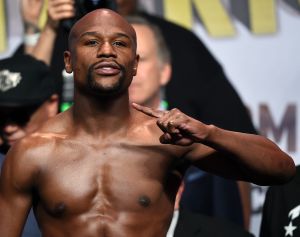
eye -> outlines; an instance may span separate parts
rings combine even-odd
[[[125,42],[121,41],[117,41],[113,42],[113,45],[120,47],[125,47],[127,44]]]
[[[87,40],[85,43],[85,45],[91,46],[95,46],[98,45],[98,41],[97,40],[89,39],[91,40]]]

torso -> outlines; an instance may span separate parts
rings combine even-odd
[[[44,154],[39,163],[39,172],[35,186],[36,190],[34,209],[44,237],[77,236],[91,237],[126,236],[145,236],[154,237],[165,236],[172,216],[176,192],[181,180],[175,167],[181,160],[187,149],[176,146],[160,144],[158,134],[153,134],[152,127],[156,127],[155,123],[148,125],[143,125],[122,137],[116,136],[94,139],[78,137],[69,134],[49,136],[45,133],[39,133],[35,135],[40,144],[36,147]]]

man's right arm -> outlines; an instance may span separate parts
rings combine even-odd
[[[23,144],[18,144],[9,151],[2,167],[0,179],[0,236],[10,237],[14,237],[21,236],[22,230],[24,225],[32,203],[32,198],[31,191],[33,186],[34,180],[34,166],[31,165],[31,160],[28,156],[28,152],[24,152]]]

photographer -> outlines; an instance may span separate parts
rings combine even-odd
[[[27,135],[33,132],[43,124],[48,119],[56,115],[58,108],[58,97],[56,93],[56,87],[54,83],[53,77],[47,65],[29,55],[19,55],[6,59],[0,60],[0,145],[0,152],[5,154],[13,144]]]
[[[28,55],[18,55],[8,59],[0,60],[0,147],[0,169],[5,159],[5,154],[10,147],[25,136],[34,132],[47,120],[57,114],[58,106],[58,99],[53,79],[48,68],[43,62],[39,61]],[[31,211],[28,218],[23,232],[22,237],[37,237],[41,236],[32,211]]]

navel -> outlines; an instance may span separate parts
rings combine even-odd
[[[144,207],[148,207],[151,203],[151,201],[149,197],[142,195],[144,196],[140,196],[138,201],[140,205]]]

